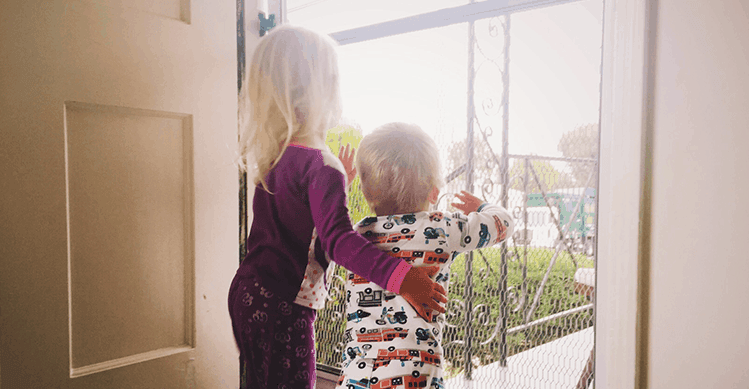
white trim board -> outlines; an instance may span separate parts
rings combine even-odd
[[[636,386],[637,365],[647,356],[637,352],[638,337],[637,316],[641,308],[647,308],[646,299],[639,296],[638,281],[648,282],[638,274],[641,249],[641,217],[642,199],[650,196],[643,191],[650,188],[642,185],[651,173],[642,167],[647,161],[647,148],[643,141],[647,139],[649,111],[653,108],[648,99],[648,39],[654,32],[650,25],[649,9],[654,2],[647,0],[605,0],[601,106],[601,122],[599,186],[598,255],[596,302],[596,353],[595,378],[597,387],[610,389],[644,387]]]
[[[575,2],[583,0],[486,0],[456,7],[443,9],[422,14],[332,33],[329,35],[341,45],[357,43],[400,34],[447,26],[454,24],[470,22],[478,20],[517,12]]]

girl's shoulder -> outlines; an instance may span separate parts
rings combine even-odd
[[[312,166],[310,167],[320,169],[325,166],[330,167],[342,173],[345,178],[346,173],[342,163],[326,146],[314,146],[295,144],[290,144],[288,148],[300,153],[308,155],[316,166]]]
[[[345,178],[346,174],[345,169],[341,161],[331,152],[326,148],[323,150],[319,150],[321,154],[322,158],[323,165],[331,167],[337,170],[342,173]]]

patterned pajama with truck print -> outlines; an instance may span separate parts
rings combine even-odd
[[[338,388],[444,388],[442,373],[444,366],[442,340],[445,319],[444,314],[437,315],[428,321],[420,317],[404,298],[387,291],[357,274],[349,272],[346,287],[346,315],[345,346],[343,352],[342,374],[338,382]],[[411,214],[369,217],[362,220],[354,227],[360,234],[392,256],[402,258],[414,266],[440,266],[435,280],[447,290],[450,274],[450,266],[457,254],[501,243],[512,234],[514,225],[510,214],[500,206],[484,204],[478,210],[467,215],[456,213],[448,215],[438,212],[420,212]]]

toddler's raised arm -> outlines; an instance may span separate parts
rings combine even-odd
[[[464,213],[453,213],[449,228],[450,247],[455,247],[457,252],[464,252],[494,245],[504,241],[514,232],[514,222],[509,212],[501,206],[483,202],[468,192],[464,191],[456,197],[464,203],[453,203],[454,206]]]

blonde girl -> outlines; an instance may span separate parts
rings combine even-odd
[[[425,318],[434,311],[444,312],[445,290],[429,278],[438,269],[414,268],[403,260],[385,254],[353,230],[346,205],[346,179],[353,179],[352,154],[348,149],[339,155],[344,163],[326,149],[324,142],[326,130],[336,124],[341,113],[337,60],[335,44],[330,38],[299,27],[280,26],[262,39],[254,51],[240,97],[241,127],[240,147],[242,167],[248,171],[255,184],[253,203],[253,221],[247,241],[247,253],[230,286],[228,303],[234,334],[243,363],[247,366],[247,388],[315,388],[314,311],[325,305],[327,257],[362,277],[394,293],[400,294]]]

